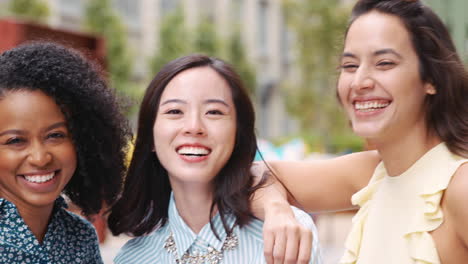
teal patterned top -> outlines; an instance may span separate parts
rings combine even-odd
[[[19,264],[27,263],[42,264],[59,264],[63,263],[72,264],[102,264],[97,236],[92,224],[83,218],[72,213],[66,210],[67,206],[63,198],[59,197],[55,202],[53,212],[42,244],[41,245],[19,214],[15,205],[7,200],[0,198],[0,263]]]

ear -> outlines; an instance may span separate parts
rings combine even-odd
[[[434,95],[438,92],[437,91],[433,84],[431,83],[426,83],[424,86],[425,92],[430,95]]]

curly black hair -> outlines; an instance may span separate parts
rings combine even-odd
[[[88,60],[76,50],[53,43],[47,42],[34,42],[21,45],[5,52],[0,55],[0,97],[9,91],[28,90],[34,91],[39,90],[53,98],[65,116],[77,153],[77,167],[72,178],[63,191],[73,203],[82,209],[82,213],[87,216],[98,213],[104,204],[110,205],[114,203],[121,189],[125,170],[126,147],[131,137],[131,131],[127,121],[121,111],[119,101],[113,90],[109,88],[101,75],[101,71],[99,67]]]

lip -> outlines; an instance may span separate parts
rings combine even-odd
[[[178,156],[183,160],[189,163],[194,163],[201,162],[207,160],[212,151],[211,148],[208,147],[202,144],[196,143],[187,143],[177,146],[175,150]],[[198,156],[194,155],[192,156],[179,154],[178,152],[182,147],[202,148],[208,151],[208,154],[202,156]]]
[[[58,170],[38,171],[34,172],[30,172],[22,174],[18,174],[18,176],[22,185],[26,188],[34,192],[43,193],[49,192],[55,190],[61,176],[61,171],[59,168]],[[54,173],[54,177],[49,180],[45,182],[33,182],[29,181],[24,177],[27,176],[42,176],[53,173]]]
[[[392,99],[389,99],[385,97],[377,96],[357,96],[353,98],[352,99],[351,101],[353,105],[357,102],[361,102],[376,101],[381,101],[392,102]]]
[[[21,173],[20,173],[17,175],[24,176],[34,176],[45,175],[53,173],[55,173],[59,172],[59,169],[54,170],[40,171],[33,172]]]
[[[204,145],[197,143],[184,143],[186,144],[182,144],[176,147],[176,151],[180,150],[183,147],[189,147],[198,148],[202,148],[208,150],[211,154],[211,148],[208,147]]]
[[[387,98],[374,96],[372,97],[367,96],[365,97],[356,97],[351,100],[351,103],[354,114],[355,113],[356,117],[360,117],[365,118],[376,116],[382,113],[392,104],[392,100]],[[382,108],[377,108],[370,110],[364,111],[366,110],[361,110],[356,108],[356,104],[359,103],[364,104],[369,102],[374,102],[378,104],[389,104]]]

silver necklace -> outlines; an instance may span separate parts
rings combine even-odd
[[[222,260],[224,251],[233,250],[238,246],[238,239],[236,235],[232,232],[227,236],[222,246],[221,251],[216,250],[212,247],[208,247],[207,252],[203,254],[195,251],[193,255],[186,252],[184,254],[181,258],[178,257],[177,248],[172,232],[171,231],[165,242],[164,247],[169,253],[173,255],[176,261],[176,264],[202,264],[206,263],[211,264],[218,264]]]

